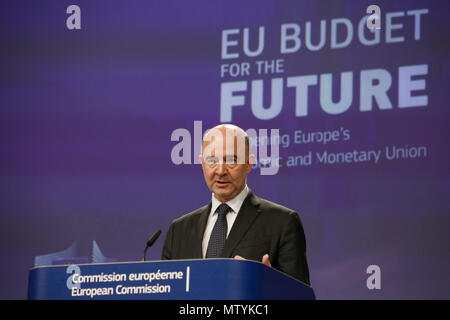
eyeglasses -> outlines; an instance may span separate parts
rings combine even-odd
[[[237,156],[233,156],[229,155],[231,156],[225,156],[224,159],[226,161],[220,161],[219,157],[213,156],[208,156],[204,158],[204,162],[210,167],[213,168],[220,164],[221,163],[225,164],[228,168],[233,168],[237,166],[239,164],[243,164],[246,162],[242,162],[238,161]]]

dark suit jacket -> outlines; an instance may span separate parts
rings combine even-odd
[[[250,191],[242,205],[226,241],[223,253],[223,258],[231,258],[238,255],[250,260],[260,261],[265,253],[269,254],[271,263],[273,267],[305,283],[310,285],[306,254],[306,244],[304,232],[299,216],[295,211],[258,197]],[[202,240],[212,203],[209,204],[177,219],[172,222],[167,233],[162,253],[162,259],[189,259],[202,258]]]

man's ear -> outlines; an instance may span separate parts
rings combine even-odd
[[[248,161],[248,165],[247,174],[251,171],[253,166],[255,163],[256,158],[255,157],[252,153],[251,155],[250,153]]]
[[[256,160],[256,157],[252,154],[250,154],[249,157],[249,164],[254,165]]]
[[[198,158],[201,165],[203,162],[203,158],[201,153],[199,156],[198,154]]]

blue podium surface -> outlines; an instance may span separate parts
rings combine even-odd
[[[177,260],[141,262],[90,264],[38,267],[31,269],[29,273],[28,299],[62,299],[66,300],[87,299],[111,299],[184,300],[261,300],[292,299],[316,299],[311,287],[289,276],[259,262],[245,260],[225,259],[197,259],[195,260]]]

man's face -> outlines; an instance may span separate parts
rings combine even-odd
[[[223,130],[211,129],[216,130],[213,134],[208,134],[212,139],[203,141],[201,160],[205,180],[209,188],[220,202],[225,202],[232,199],[242,191],[246,183],[246,177],[253,167],[249,162],[249,158],[245,151],[245,145],[243,136],[237,135],[227,130]]]

